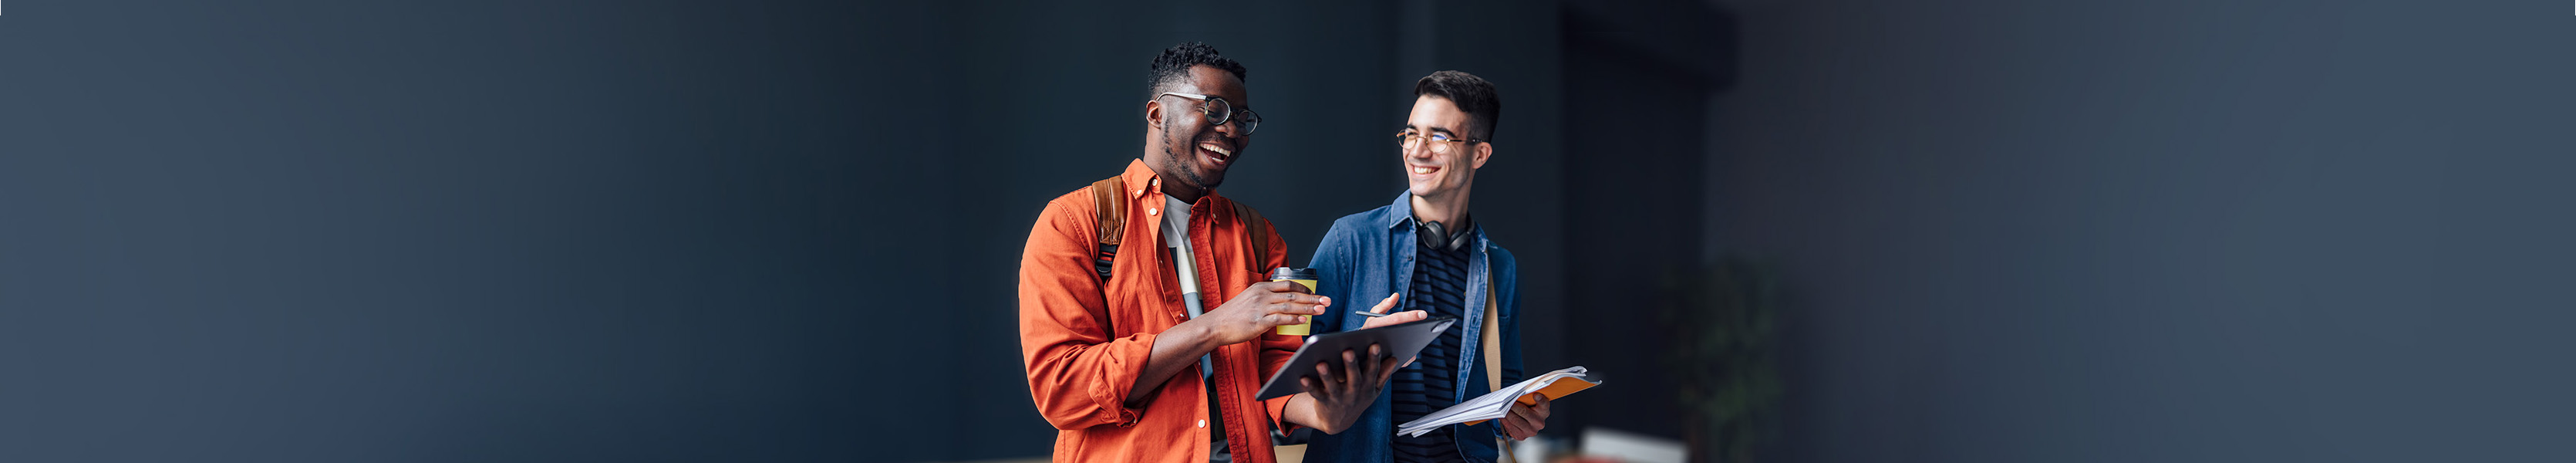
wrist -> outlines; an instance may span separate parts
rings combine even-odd
[[[1203,318],[1195,318],[1183,322],[1166,331],[1164,336],[1170,337],[1176,335],[1182,342],[1176,345],[1184,348],[1194,356],[1209,353],[1219,346],[1214,339],[1215,335]]]

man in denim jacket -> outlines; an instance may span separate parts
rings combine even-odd
[[[1319,271],[1321,294],[1340,300],[1363,301],[1399,296],[1405,310],[1375,324],[1454,316],[1460,321],[1390,379],[1385,393],[1345,432],[1313,438],[1306,457],[1309,461],[1332,462],[1497,461],[1499,438],[1526,439],[1544,427],[1550,406],[1542,395],[1535,406],[1516,404],[1508,417],[1473,426],[1451,425],[1419,437],[1396,436],[1395,426],[1491,391],[1486,362],[1500,362],[1505,386],[1523,379],[1517,324],[1516,269],[1511,253],[1489,240],[1467,211],[1474,174],[1493,154],[1492,138],[1500,103],[1493,84],[1466,72],[1442,71],[1420,79],[1415,87],[1416,100],[1403,131],[1397,135],[1409,190],[1387,206],[1337,219],[1309,263]],[[1316,333],[1359,329],[1371,320],[1336,309],[1313,318]],[[1487,307],[1496,309],[1500,359],[1481,358]]]

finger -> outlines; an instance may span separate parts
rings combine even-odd
[[[1532,408],[1524,405],[1516,404],[1509,410],[1512,417],[1517,418],[1522,421],[1525,428],[1534,431],[1543,429],[1544,425],[1544,418],[1540,417]]]
[[[1248,285],[1237,297],[1253,296],[1255,297],[1268,296],[1278,293],[1286,293],[1304,289],[1301,285],[1287,281],[1265,281]]]
[[[1525,439],[1537,436],[1545,427],[1544,421],[1523,419],[1521,425],[1524,431],[1522,438]]]
[[[1255,310],[1266,315],[1313,316],[1327,313],[1320,306],[1287,302],[1259,305]]]
[[[1394,318],[1399,323],[1407,323],[1419,321],[1427,319],[1427,311],[1415,310],[1395,314],[1385,318]]]
[[[1378,367],[1381,363],[1380,359],[1383,355],[1381,346],[1373,343],[1367,350],[1365,356],[1354,358],[1354,376],[1361,377],[1373,377],[1383,369]]]
[[[1518,441],[1526,438],[1534,433],[1528,430],[1524,424],[1516,417],[1508,416],[1501,420],[1502,425],[1506,432],[1507,436],[1513,440]]]
[[[1311,397],[1319,401],[1328,401],[1333,397],[1328,389],[1323,386],[1321,381],[1314,377],[1299,377],[1299,383]]]
[[[1319,362],[1320,367],[1324,369],[1328,386],[1335,387],[1340,387],[1346,384],[1350,379],[1348,375],[1348,369],[1344,363],[1331,360]],[[1349,350],[1344,350],[1341,355],[1347,358],[1350,354]]]
[[[1551,406],[1552,400],[1543,394],[1532,393],[1537,396],[1536,403],[1532,408],[1536,415],[1542,422],[1551,415]]]
[[[1340,371],[1346,386],[1351,382],[1355,382],[1361,377],[1358,373],[1362,373],[1363,363],[1359,352],[1345,349],[1342,353],[1343,362],[1340,366]]]
[[[1419,310],[1402,312],[1384,316],[1368,318],[1363,324],[1363,328],[1372,328],[1416,322],[1426,318],[1425,312]]]
[[[1324,363],[1330,364],[1333,375],[1333,381],[1328,386],[1336,397],[1354,393],[1356,389],[1352,383],[1355,378],[1352,374],[1351,368],[1347,364],[1349,358],[1354,354],[1348,349],[1342,351],[1343,363],[1337,363],[1329,361]]]
[[[1296,310],[1303,311],[1311,308],[1303,306],[1318,306],[1327,307],[1331,304],[1329,297],[1303,293],[1278,293],[1274,295],[1275,306],[1283,307],[1289,310]]]
[[[1319,385],[1318,389],[1327,391],[1326,395],[1318,398],[1338,396],[1340,392],[1346,389],[1343,385],[1343,380],[1333,372],[1329,361],[1316,363],[1315,369],[1317,373],[1314,378]]]
[[[1376,304],[1371,311],[1373,313],[1386,313],[1394,307],[1400,301],[1399,297],[1401,293],[1391,293],[1388,297]]]

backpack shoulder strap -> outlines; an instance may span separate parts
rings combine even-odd
[[[1127,203],[1122,178],[1110,177],[1091,184],[1092,195],[1095,201],[1095,221],[1097,225],[1095,270],[1104,282],[1109,278],[1118,246],[1123,240],[1127,215]]]
[[[1482,353],[1490,386],[1489,392],[1497,390],[1501,387],[1502,376],[1500,339],[1501,335],[1498,320],[1499,305],[1494,286],[1494,276],[1489,272],[1484,316],[1482,322]],[[1511,452],[1510,440],[1497,435],[1495,448],[1499,450],[1498,461],[1516,463],[1517,459]]]
[[[1501,335],[1498,320],[1499,307],[1493,283],[1493,278],[1490,273],[1485,298],[1485,308],[1482,320],[1482,355],[1485,360],[1490,392],[1501,387],[1502,376],[1500,340]]]

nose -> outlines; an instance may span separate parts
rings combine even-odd
[[[1401,145],[1402,154],[1407,158],[1420,159],[1428,159],[1432,157],[1430,141],[1417,139],[1405,144]]]
[[[1239,118],[1230,118],[1225,123],[1216,125],[1213,129],[1223,134],[1230,139],[1235,138],[1240,136],[1241,125],[1243,121]]]

